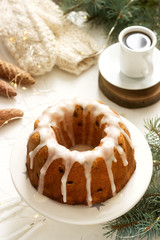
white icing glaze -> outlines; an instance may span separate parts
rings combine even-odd
[[[34,161],[34,157],[42,147],[47,146],[48,148],[48,157],[43,167],[41,168],[40,173],[38,191],[43,194],[44,182],[44,178],[47,171],[52,162],[58,158],[62,158],[65,167],[65,171],[61,180],[61,192],[63,196],[63,201],[66,202],[67,200],[66,185],[68,176],[71,169],[75,161],[75,160],[84,166],[86,179],[86,185],[88,205],[92,205],[91,186],[91,169],[93,162],[97,157],[102,158],[105,160],[106,165],[111,185],[113,197],[116,193],[116,187],[114,181],[114,177],[112,171],[112,161],[116,162],[117,160],[114,155],[114,148],[116,148],[122,159],[124,166],[127,166],[128,163],[123,149],[118,143],[118,138],[121,132],[129,142],[131,145],[131,140],[121,127],[120,128],[119,123],[123,120],[107,106],[96,101],[79,98],[75,98],[77,99],[67,100],[65,99],[58,104],[45,110],[39,119],[39,123],[38,127],[34,130],[32,134],[38,132],[39,132],[40,136],[40,143],[34,150],[29,153],[30,161],[30,168],[33,169]],[[103,114],[100,124],[101,127],[104,123],[105,125],[104,131],[105,135],[101,140],[101,146],[94,147],[94,151],[89,150],[80,152],[75,150],[71,151],[68,148],[64,147],[66,145],[65,140],[61,131],[60,123],[63,123],[63,128],[67,133],[73,147],[75,144],[75,139],[73,129],[73,115],[76,105],[80,105],[83,109],[83,116],[82,139],[82,144],[84,144],[86,135],[85,136],[86,116],[87,112],[90,111],[90,120],[89,133],[87,137],[87,144],[90,145],[93,134],[93,119],[99,115]],[[56,130],[59,131],[61,141],[64,146],[58,144],[55,133],[52,129],[51,126]]]

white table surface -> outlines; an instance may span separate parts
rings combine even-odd
[[[15,189],[12,182],[9,168],[10,156],[16,139],[26,124],[34,121],[36,118],[46,107],[55,103],[60,99],[66,97],[75,97],[80,96],[99,100],[110,106],[121,115],[130,121],[143,133],[145,133],[144,120],[154,118],[160,114],[160,101],[148,107],[137,109],[129,109],[121,107],[112,102],[103,95],[98,86],[98,64],[95,65],[79,76],[75,76],[58,69],[59,68],[54,67],[52,72],[36,78],[36,84],[26,89],[19,87],[17,88],[18,94],[14,99],[8,99],[4,97],[0,97],[0,109],[5,108],[19,108],[24,111],[24,117],[23,119],[12,122],[0,129],[0,240],[15,240],[20,239],[29,240],[27,239],[41,240],[45,239],[50,240],[99,240],[106,239],[103,235],[105,231],[102,229],[103,225],[83,226],[74,225],[48,220],[38,214],[23,202],[19,202],[20,198]],[[5,60],[13,61],[8,53],[1,43],[0,48],[0,57]]]

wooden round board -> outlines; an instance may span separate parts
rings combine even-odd
[[[160,51],[155,47],[153,54],[153,73],[149,76],[144,77],[146,78],[140,78],[136,79],[130,78],[123,74],[120,69],[120,46],[119,42],[114,44],[113,44],[105,49],[100,56],[99,61],[99,86],[103,93],[111,100],[121,106],[128,108],[136,108],[145,107],[150,105],[160,100],[160,66],[159,68],[160,60]]]
[[[137,90],[126,89],[118,87],[113,85],[103,77],[101,73],[99,71],[99,86],[102,91],[104,94],[106,96],[111,100],[121,106],[128,108],[138,108],[145,107],[151,105],[160,100],[160,82],[159,82],[153,86],[145,89]]]

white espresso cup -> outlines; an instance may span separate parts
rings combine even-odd
[[[122,73],[131,78],[139,78],[146,77],[152,74],[153,70],[153,54],[154,48],[157,42],[157,40],[156,36],[153,31],[147,28],[140,26],[132,26],[126,28],[121,31],[119,35],[120,51],[120,69]]]

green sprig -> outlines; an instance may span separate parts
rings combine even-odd
[[[128,26],[135,25],[139,25],[147,27],[156,32],[158,41],[157,47],[160,46],[160,1],[158,0],[100,0],[62,0],[58,2],[66,15],[72,11],[83,11],[87,12],[88,17],[88,21],[92,22],[98,26],[103,26],[105,30],[107,37],[109,36],[112,43],[116,41],[119,33],[121,30]]]
[[[111,237],[116,233],[116,240],[125,239],[142,239],[146,236],[148,240],[154,239],[158,236],[160,236],[160,180],[159,182],[160,176],[160,122],[160,118],[157,117],[156,119],[149,119],[145,121],[145,128],[147,129],[146,138],[151,148],[153,159],[153,170],[154,168],[152,179],[150,184],[146,192],[142,198],[137,205],[128,212],[122,216],[114,220],[109,222],[104,225],[105,234],[106,238]]]
[[[148,131],[145,136],[151,149],[153,160],[154,169],[154,173],[156,173],[157,174],[160,169],[160,118],[157,117],[157,118],[153,120],[154,119],[149,119],[145,121],[145,127]]]

